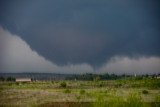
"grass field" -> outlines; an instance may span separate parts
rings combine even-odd
[[[160,107],[160,79],[153,79],[148,78],[144,79],[124,79],[118,80],[96,81],[39,81],[27,83],[5,82],[0,82],[0,106],[5,107],[39,107]]]

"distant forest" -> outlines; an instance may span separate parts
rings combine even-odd
[[[103,74],[93,74],[89,73],[83,74],[61,74],[45,73],[0,73],[0,81],[15,81],[16,78],[30,78],[34,81],[39,80],[52,80],[50,81],[55,80],[81,80],[90,81],[107,80],[114,80],[128,78],[141,79],[150,77],[148,78],[159,78],[160,76],[160,74],[154,75],[156,74],[152,75],[147,75],[149,74],[143,75],[130,75],[122,74],[124,75],[108,74],[109,73]]]

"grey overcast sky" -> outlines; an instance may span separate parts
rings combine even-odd
[[[65,73],[114,73],[119,74],[126,73],[130,74],[137,73],[141,74],[152,73],[160,73],[160,0],[0,0],[0,72],[42,72]]]

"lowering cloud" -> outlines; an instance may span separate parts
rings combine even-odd
[[[93,68],[91,65],[85,63],[79,64],[68,64],[64,66],[59,66],[46,59],[42,56],[37,53],[36,51],[32,50],[28,44],[18,36],[16,35],[11,34],[9,31],[5,30],[1,27],[0,28],[0,41],[1,45],[0,58],[0,72],[41,72],[60,73],[73,74],[92,73],[106,73],[125,74],[135,74],[133,73],[140,74],[152,74],[159,73],[160,71],[160,58],[158,57],[149,57],[131,58],[123,56],[124,57],[116,56],[111,58],[111,60],[106,63],[102,66],[95,70]]]
[[[141,74],[139,75],[144,74],[156,74],[160,73],[160,58],[158,57],[142,57],[135,59],[135,58],[123,57],[117,56],[112,58],[111,59],[111,60],[99,69],[100,73],[106,73],[107,70],[109,72],[107,73],[123,74]]]
[[[3,47],[0,48],[4,50],[2,51],[0,51],[0,72],[39,72],[62,73],[80,73],[93,72],[93,71],[92,67],[87,64],[81,64],[77,65],[69,64],[65,66],[58,66],[47,60],[43,57],[39,55],[36,51],[32,50],[28,44],[18,36],[16,35],[11,34],[9,31],[5,30],[1,27],[0,28],[0,43],[3,43]]]

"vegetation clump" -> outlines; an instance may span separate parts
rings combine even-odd
[[[60,87],[66,88],[67,86],[66,82],[61,82],[60,85]]]
[[[146,90],[143,90],[142,92],[143,94],[147,94],[150,93]]]

